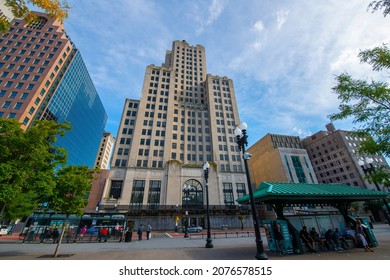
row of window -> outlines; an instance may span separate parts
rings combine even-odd
[[[15,91],[11,91],[8,96],[8,98],[12,98],[10,99],[16,98],[19,92]],[[19,98],[22,100],[24,100],[28,98],[29,94],[30,93],[22,93]],[[5,96],[7,95],[7,91],[5,90],[1,90],[0,93],[0,98]]]
[[[170,72],[168,71],[162,71],[162,75],[165,76],[170,77]],[[155,75],[160,75],[160,71],[158,70],[152,70],[152,74]]]
[[[204,202],[203,188],[199,182],[193,179],[186,182],[182,190],[182,206],[203,206]],[[144,201],[146,180],[134,180],[130,200],[130,205],[142,205]],[[155,180],[149,180],[149,187],[147,195],[147,205],[153,204],[156,205],[160,204],[161,185],[161,181]],[[223,183],[223,196],[225,205],[234,205],[235,200],[234,196],[233,183]],[[123,181],[112,180],[109,194],[111,198],[119,199],[122,194],[124,186],[123,187]],[[238,199],[246,194],[245,184],[241,183],[236,183],[236,193]]]
[[[36,73],[43,73],[45,69],[45,68],[42,67],[38,68],[33,66],[29,66],[27,69],[28,72],[33,72],[37,69]],[[23,71],[26,67],[26,65],[18,65],[16,69],[18,71]],[[9,64],[6,69],[13,69],[15,68],[15,64]],[[0,69],[4,67],[5,63],[1,62],[0,63]],[[13,73],[13,75],[18,75],[21,73]],[[11,76],[11,78],[15,78],[17,77]],[[58,70],[57,68],[56,72]],[[5,75],[7,74],[2,74]],[[57,65],[56,67],[58,67]],[[7,73],[9,73],[8,71]]]
[[[16,115],[18,115],[14,112],[10,112],[7,117],[5,114],[6,114],[6,113],[2,111],[0,111],[0,118],[7,118],[12,119],[16,118]],[[27,125],[30,120],[30,118],[26,117],[25,117],[22,122],[25,125]]]
[[[203,154],[195,154],[187,153],[187,161],[198,162],[202,162],[206,159]],[[147,168],[149,163],[148,159],[139,159],[136,163],[136,167],[143,167]],[[127,167],[127,159],[122,159],[118,158],[115,162],[115,166],[120,167]],[[230,164],[219,164],[220,171],[225,172],[231,172]],[[139,149],[138,156],[149,156],[150,149]],[[241,172],[243,171],[242,167],[240,162],[240,164],[233,164],[232,167],[234,172]],[[162,161],[152,160],[152,167],[154,168],[156,167],[163,168]],[[130,150],[121,148],[118,151],[118,155],[123,155],[127,156]],[[154,157],[163,157],[164,152],[161,150],[154,150]],[[232,161],[236,161],[241,162],[240,155],[232,155]],[[176,152],[171,152],[171,159],[178,159]],[[180,153],[180,160],[184,161],[185,157],[185,153]],[[211,161],[212,159],[211,155],[207,153],[206,158],[207,161]],[[221,160],[228,161],[230,162],[228,157],[226,157],[223,155]]]
[[[23,80],[29,80],[31,76],[31,79],[33,81],[37,81],[39,80],[41,76],[37,75],[23,74],[24,75],[20,78]],[[20,73],[11,73],[13,74],[9,77],[12,79],[17,79],[19,77]],[[4,71],[0,77],[3,78],[7,77],[9,73],[10,72]]]
[[[19,51],[18,54],[23,55],[34,56],[38,53],[36,51],[30,50],[27,54],[27,50],[25,49],[19,49]],[[45,52],[39,52],[37,56],[42,58],[43,57],[47,54],[48,59],[49,58],[53,58],[53,55],[55,54],[50,53],[48,54]],[[8,52],[12,54],[16,53],[16,52],[18,49],[14,48],[10,48]],[[0,48],[0,52],[7,52],[5,51],[9,48],[5,47]],[[58,47],[53,47],[51,50],[51,52],[56,52],[58,51]],[[43,51],[49,51],[49,47],[48,46],[44,46]],[[39,49],[40,47],[40,45],[36,45],[35,44],[34,49]],[[20,61],[20,58],[19,59]]]
[[[26,88],[25,86],[25,83],[19,82],[18,83],[10,81],[6,81],[4,84],[5,89],[6,88],[10,88],[14,86],[14,88],[18,89],[22,89],[31,90],[34,88],[35,84],[27,84]],[[0,84],[2,84],[2,80],[0,80]],[[14,85],[15,84],[15,87]]]
[[[24,46],[23,44],[20,40],[16,41],[16,42],[12,40],[9,40],[5,42],[6,47],[7,46],[12,46],[12,45],[16,47],[30,48],[32,45],[33,44],[37,43],[35,42],[28,43],[24,43]],[[47,50],[53,45],[54,45],[57,47],[61,46],[62,42],[58,41],[54,44],[54,40],[50,40],[40,39],[37,41],[38,44],[46,44]],[[34,49],[40,49],[38,48],[42,45],[34,45]],[[3,39],[0,39],[0,43],[4,41]]]
[[[221,84],[224,85],[228,86],[229,84],[227,80],[223,80],[222,79]],[[214,84],[220,84],[219,80],[217,79],[213,79],[212,82]]]
[[[13,107],[14,110],[20,110],[24,103],[22,102],[16,102]],[[7,109],[11,107],[12,102],[10,101],[5,101],[1,107]],[[40,99],[38,96],[34,102],[35,105],[38,105],[40,101]],[[29,111],[30,115],[31,113],[32,115],[35,110],[34,106],[33,108],[32,106]]]

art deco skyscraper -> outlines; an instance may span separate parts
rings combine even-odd
[[[0,117],[17,119],[22,124],[22,128],[27,129],[35,119],[52,119],[58,122],[69,121],[73,129],[63,137],[58,137],[58,145],[66,148],[69,154],[68,163],[76,165],[82,164],[93,167],[96,154],[107,118],[106,113],[87,70],[80,53],[66,33],[63,24],[43,13],[36,12],[37,20],[31,24],[26,24],[23,20],[17,19],[12,20],[9,32],[0,36]]]
[[[205,49],[202,45],[191,46],[185,41],[173,41],[172,50],[167,51],[165,61],[162,66],[148,65],[146,71],[140,100],[126,99],[119,128],[109,178],[107,182],[102,204],[107,211],[114,204],[117,210],[128,211],[129,215],[158,215],[153,219],[159,228],[172,228],[175,223],[172,214],[183,223],[204,225],[204,182],[202,166],[207,160],[212,166],[209,176],[210,205],[216,218],[212,222],[216,226],[231,220],[231,224],[238,223],[235,199],[247,192],[246,179],[240,152],[235,141],[234,133],[235,125],[239,123],[239,119],[232,79],[207,74]]]

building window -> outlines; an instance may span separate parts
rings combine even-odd
[[[27,125],[30,119],[27,117],[25,117],[23,121],[23,124],[26,125]]]
[[[149,208],[155,209],[159,206],[160,202],[160,201],[161,181],[157,181],[152,180],[150,183],[148,197],[148,202]]]
[[[11,102],[9,101],[5,101],[2,106],[2,108],[9,108],[11,104]]]
[[[245,184],[243,183],[238,183],[236,184],[237,192],[237,197],[239,198],[245,195],[246,195],[246,193]]]
[[[234,205],[234,199],[232,183],[223,183],[223,189],[224,201],[225,205]]]
[[[134,180],[133,183],[132,193],[130,202],[131,206],[136,206],[141,207],[142,203],[143,203],[144,191],[145,181],[143,180]]]
[[[120,198],[122,190],[123,181],[115,180],[114,182],[114,179],[111,183],[110,194],[110,198],[114,198],[116,199]]]
[[[47,19],[43,17],[39,16],[36,20],[26,27],[34,29],[40,29],[47,23]]]
[[[198,181],[192,179],[185,182],[182,189],[182,204],[184,209],[202,209],[203,207],[203,189],[201,185]]]
[[[295,171],[296,175],[298,179],[299,183],[307,183],[306,177],[299,157],[297,156],[291,156],[291,157]]]
[[[18,110],[22,107],[23,103],[19,102],[17,102],[14,107],[15,110]]]

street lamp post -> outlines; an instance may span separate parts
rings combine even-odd
[[[185,195],[184,199],[185,201],[185,209],[188,209],[188,201],[190,200],[189,195],[190,190],[192,189],[191,186],[187,185],[185,185],[183,189],[183,191]],[[189,237],[188,232],[189,221],[188,210],[185,211],[186,220],[184,233],[184,238],[188,238]]]
[[[375,167],[372,162],[373,162],[373,159],[371,158],[367,158],[366,160],[369,166],[366,166],[364,162],[365,161],[359,160],[359,162],[358,162],[361,167],[363,171],[366,176],[371,174],[375,171]],[[386,220],[390,226],[390,218],[389,216],[390,212],[390,208],[386,199],[384,199],[382,200],[386,208],[388,213],[384,212]],[[375,186],[378,191],[382,191],[381,190],[377,182],[374,181]]]
[[[252,155],[246,152],[245,148],[248,144],[247,138],[248,138],[246,130],[248,125],[244,122],[241,122],[235,129],[234,133],[237,139],[237,143],[239,147],[240,151],[242,151],[245,167],[246,174],[249,193],[250,199],[251,209],[254,226],[256,241],[257,252],[255,258],[259,260],[265,260],[269,257],[265,254],[260,232],[259,225],[255,203],[251,182],[248,165],[248,160]]]
[[[209,169],[210,166],[208,162],[206,162],[203,167],[205,180],[206,200],[206,205],[207,223],[207,236],[205,248],[214,248],[211,237],[210,224],[209,205],[208,183]]]

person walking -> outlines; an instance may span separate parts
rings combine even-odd
[[[147,240],[149,240],[151,236],[151,232],[152,228],[150,225],[151,224],[148,224],[146,230],[146,234]]]
[[[56,228],[58,227],[54,228],[52,233],[53,243],[58,243],[59,239],[59,235],[60,235],[58,228]]]
[[[280,255],[284,255],[285,253],[284,246],[284,242],[282,232],[281,234],[280,224],[278,224],[274,221],[272,224],[272,229],[275,241],[276,251],[279,252]]]
[[[143,226],[141,223],[140,226],[139,226],[137,231],[138,239],[140,242],[142,239]]]
[[[81,229],[80,232],[80,236],[79,240],[82,241],[83,241],[84,237],[85,233],[86,235],[87,229],[85,224]]]

